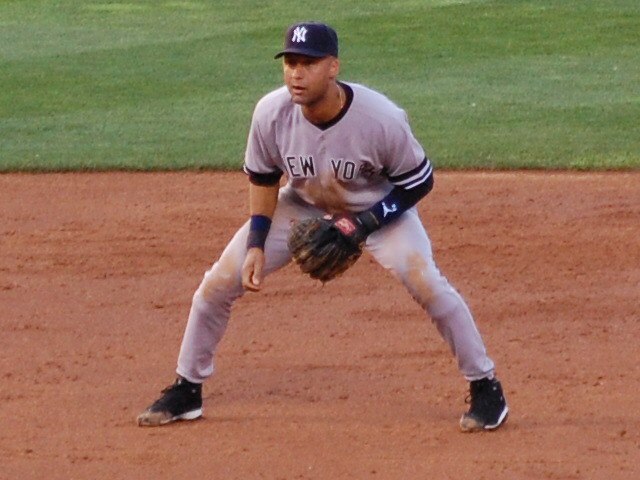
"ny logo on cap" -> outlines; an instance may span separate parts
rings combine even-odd
[[[306,38],[307,30],[304,26],[297,26],[293,32],[293,35],[291,41],[294,42],[298,43],[302,42],[306,42]]]

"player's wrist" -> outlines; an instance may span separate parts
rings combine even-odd
[[[375,219],[363,212],[358,213],[360,214],[341,214],[333,217],[333,222],[334,226],[342,235],[350,240],[354,245],[358,245],[364,242],[370,233],[377,229]]]
[[[264,249],[266,241],[272,222],[271,218],[264,215],[252,215],[250,219],[249,233],[247,240],[247,250],[254,248]]]
[[[370,210],[366,210],[356,214],[354,217],[360,226],[360,228],[367,236],[380,228],[381,224],[379,220],[376,216],[374,212]]]

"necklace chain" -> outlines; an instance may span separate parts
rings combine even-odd
[[[338,84],[337,84],[339,91],[340,110],[342,110],[344,106],[345,102],[344,93],[343,88]]]

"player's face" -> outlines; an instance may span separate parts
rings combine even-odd
[[[339,71],[339,62],[337,58],[330,56],[322,58],[318,58],[295,54],[286,54],[283,59],[284,81],[291,95],[293,102],[311,108],[320,104],[327,96],[330,86],[335,79]]]

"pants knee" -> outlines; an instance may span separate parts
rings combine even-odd
[[[193,298],[194,302],[199,301],[203,301],[209,303],[221,300],[231,300],[236,298],[242,294],[241,280],[239,274],[232,270],[224,267],[220,262],[216,262],[212,268],[205,274],[203,280],[194,294]]]
[[[436,268],[429,268],[425,263],[412,265],[403,277],[403,281],[412,296],[431,317],[438,317],[446,314],[457,306],[457,294],[448,281]]]

